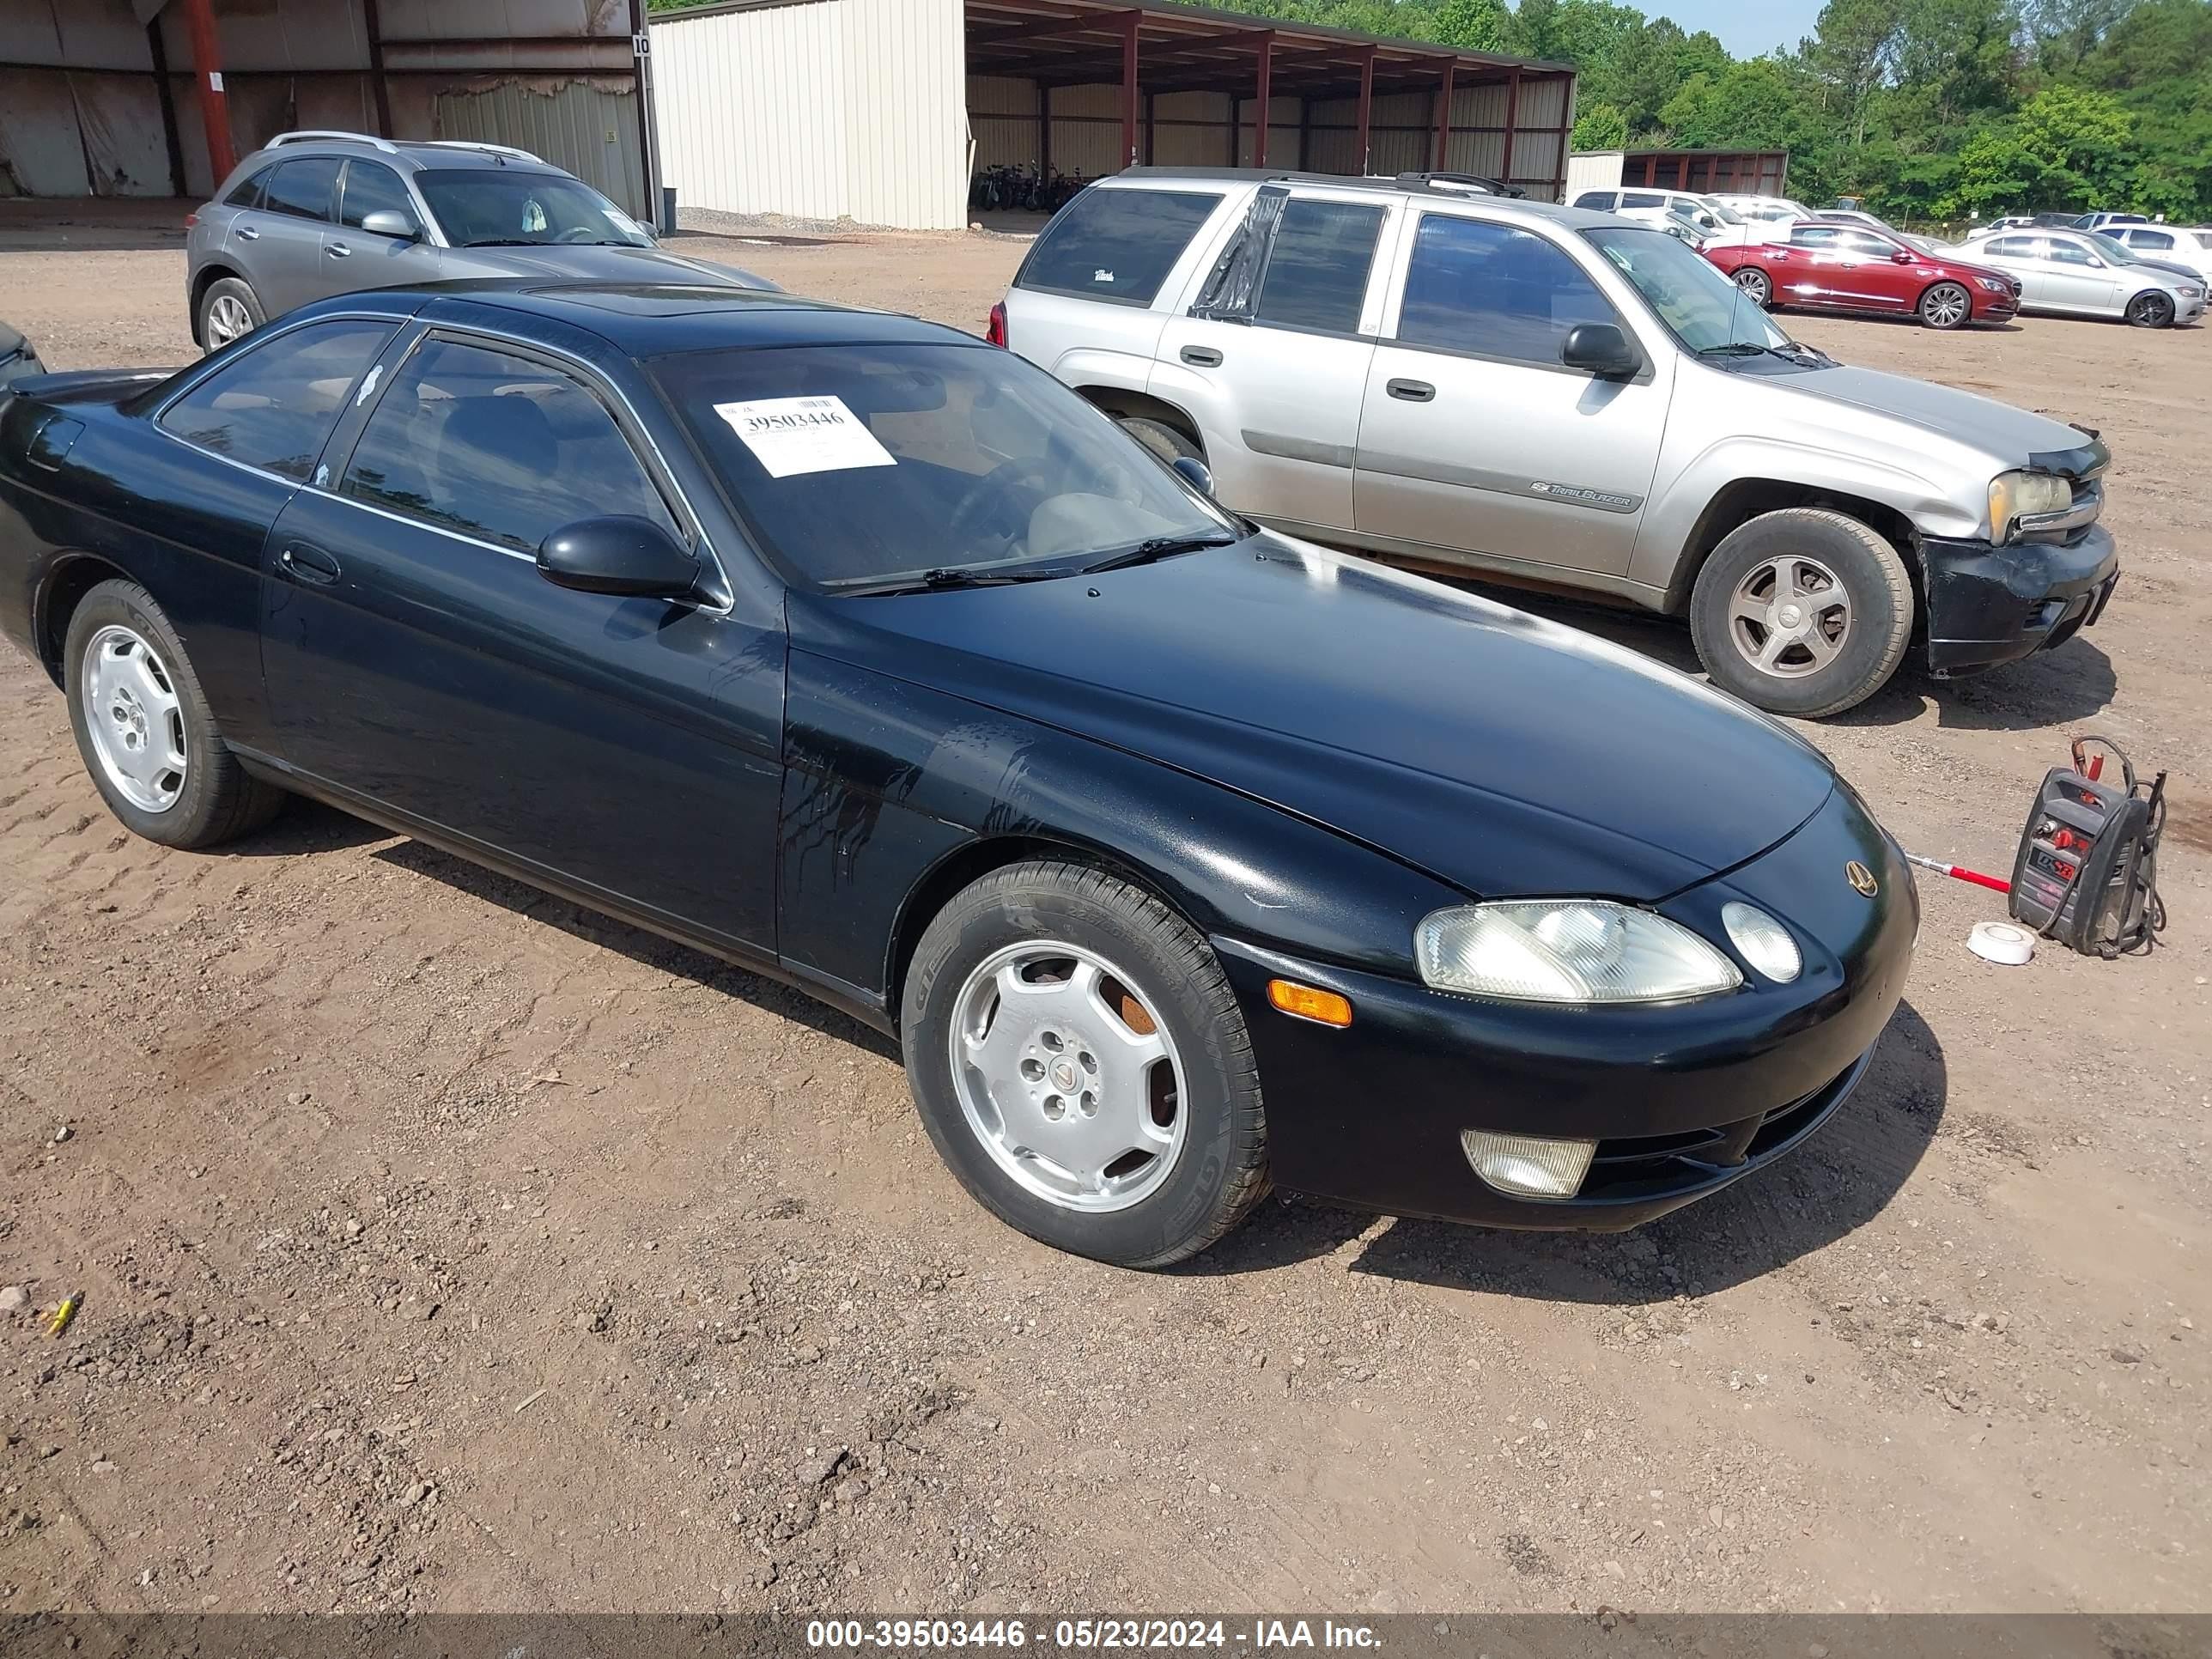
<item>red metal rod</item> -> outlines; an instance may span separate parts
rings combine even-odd
[[[2009,882],[1963,867],[1905,853],[1906,860],[1914,865],[1959,880],[2008,894],[2011,890]]]

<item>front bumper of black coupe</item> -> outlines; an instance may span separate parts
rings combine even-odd
[[[1919,917],[1918,895],[1900,853],[1841,787],[1810,823],[1759,859],[1655,907],[1719,943],[1718,912],[1730,898],[1752,902],[1788,923],[1806,957],[1798,981],[1774,986],[1748,970],[1741,990],[1680,1004],[1619,1008],[1569,1008],[1465,998],[1396,978],[1307,962],[1230,939],[1213,941],[1245,1013],[1259,1061],[1273,1177],[1279,1186],[1376,1212],[1516,1229],[1616,1231],[1639,1225],[1755,1173],[1814,1134],[1856,1089],[1902,992]],[[1571,1199],[1518,1197],[1486,1183],[1462,1149],[1468,1130],[1598,1142],[1587,1175]],[[1267,986],[1277,977],[1325,988],[1352,1001],[1352,1024],[1340,1030],[1287,1017],[1270,1006]],[[1856,861],[1876,877],[1877,896],[1862,896],[1845,872]]]
[[[2000,546],[1984,541],[1924,538],[1923,546],[1927,595],[1929,667],[1938,678],[1960,678],[2057,647],[2099,619],[2118,581],[2118,561],[2113,538],[2100,524],[2093,524],[2071,544],[2022,542]]]

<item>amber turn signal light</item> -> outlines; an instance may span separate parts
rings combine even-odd
[[[1338,994],[1281,979],[1273,979],[1267,986],[1269,999],[1274,1008],[1293,1017],[1340,1029],[1348,1027],[1352,1022],[1352,1007],[1348,1000]]]

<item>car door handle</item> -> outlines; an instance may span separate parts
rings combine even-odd
[[[341,242],[333,242],[326,245],[325,252],[331,257],[339,258],[349,258],[351,251],[349,246]]]
[[[252,226],[240,226],[238,234],[241,240],[250,241],[258,239],[261,233]]]
[[[318,585],[328,585],[336,581],[340,574],[340,568],[335,558],[320,550],[304,544],[292,543],[284,547],[279,556],[279,564],[286,573],[301,580]]]
[[[1411,380],[1395,379],[1388,381],[1387,391],[1392,398],[1405,401],[1418,403],[1429,403],[1436,398],[1436,389],[1431,384]]]
[[[1224,359],[1222,352],[1215,349],[1196,346],[1186,346],[1181,349],[1180,356],[1182,362],[1194,366],[1210,368],[1221,366]]]

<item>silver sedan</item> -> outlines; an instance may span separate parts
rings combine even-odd
[[[2008,231],[1966,243],[1960,251],[1977,263],[2003,270],[2021,280],[2021,311],[2122,319],[2136,326],[2155,329],[2200,320],[2206,307],[2206,283],[2202,276],[2143,259],[2106,235],[2039,229]]]

